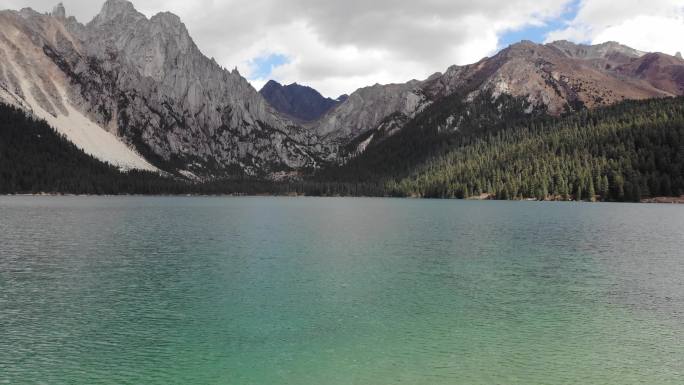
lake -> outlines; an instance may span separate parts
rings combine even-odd
[[[96,384],[377,385],[396,384],[433,385],[640,384],[682,384],[684,376],[684,206],[666,205],[378,199],[288,198],[45,197],[0,197],[0,384]]]

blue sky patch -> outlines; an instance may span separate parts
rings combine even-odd
[[[568,22],[575,18],[579,10],[580,4],[580,0],[574,0],[566,6],[565,12],[555,19],[547,20],[545,24],[541,26],[528,26],[518,30],[508,31],[499,38],[499,44],[502,49],[512,44],[525,40],[529,40],[538,43],[543,43],[550,32],[565,28]]]
[[[269,54],[269,55],[258,57],[251,60],[250,63],[253,68],[253,72],[251,73],[250,80],[261,79],[265,79],[269,78],[272,72],[275,68],[283,65],[288,63],[289,59],[286,55],[280,54]]]

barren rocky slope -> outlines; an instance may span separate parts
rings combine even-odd
[[[377,129],[383,129],[389,118],[393,123],[393,132],[398,130],[397,124],[407,121],[436,101],[455,93],[461,93],[466,101],[483,92],[491,92],[494,97],[504,94],[527,99],[531,108],[541,108],[554,115],[584,107],[592,108],[612,104],[627,99],[644,99],[680,95],[684,94],[684,59],[659,53],[647,54],[613,42],[590,46],[561,41],[543,45],[525,41],[507,48],[490,58],[485,58],[474,64],[462,66],[452,66],[443,73],[438,73],[423,81],[412,81],[404,84],[380,85],[362,89],[350,95],[347,101],[321,119],[318,129],[321,134],[342,142]],[[452,117],[451,121],[458,121],[458,117]]]

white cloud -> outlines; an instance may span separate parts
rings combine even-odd
[[[646,2],[639,0],[621,0],[618,4],[613,0],[583,0],[581,4],[577,15],[565,29],[554,31],[548,35],[547,41],[565,39],[580,42],[588,42],[596,44],[608,41],[615,41],[643,51],[654,51],[663,52],[671,55],[684,50],[684,0],[650,0]]]
[[[453,64],[468,64],[493,53],[499,46],[499,37],[509,31],[533,25],[538,26],[561,15],[572,0],[477,0],[349,0],[345,1],[333,0],[134,0],[136,7],[148,16],[161,11],[172,11],[182,18],[201,50],[227,68],[237,67],[246,77],[252,77],[255,58],[276,54],[287,55],[288,63],[274,69],[271,77],[284,83],[297,82],[313,86],[326,95],[334,97],[374,83],[404,82],[413,78],[424,78]],[[581,0],[576,17],[568,23],[567,27],[549,34],[548,40],[565,39],[581,42],[599,43],[614,40],[644,51],[659,51],[671,54],[684,49],[684,0]],[[94,16],[102,5],[98,0],[63,0],[68,12],[85,22]],[[17,9],[28,5],[40,11],[49,11],[57,0],[0,0],[0,8]],[[253,83],[257,88],[268,79],[254,79]]]
[[[644,51],[656,51],[666,53],[672,55],[678,52],[684,51],[684,17],[637,16],[617,25],[607,28],[596,35],[593,40],[594,43],[609,41],[621,41],[625,44]]]
[[[342,93],[349,93],[360,87],[376,83],[402,82],[415,78],[424,78],[453,64],[468,64],[495,52],[498,46],[498,36],[506,31],[529,25],[538,25],[544,21],[559,16],[569,0],[550,0],[542,2],[535,0],[400,0],[248,0],[133,0],[136,7],[148,16],[161,11],[171,11],[182,18],[201,50],[227,68],[237,66],[243,74],[249,76],[253,70],[250,64],[254,58],[274,54],[286,54],[290,62],[275,69],[272,76],[282,82],[297,82],[315,87],[325,95],[335,97]],[[68,14],[72,14],[82,21],[89,21],[102,5],[92,0],[63,0]],[[0,0],[0,8],[17,9],[28,5],[39,11],[49,11],[57,0]],[[266,79],[256,79],[255,86]]]
[[[297,82],[309,85],[332,97],[375,83],[403,82],[415,78],[424,78],[453,64],[469,64],[495,52],[498,46],[498,35],[507,30],[541,22],[559,15],[570,0],[550,0],[541,4],[535,0],[479,0],[436,0],[414,1],[378,0],[352,0],[344,1],[301,0],[219,1],[201,0],[188,7],[186,2],[170,1],[139,0],[141,9],[149,13],[167,9],[180,15],[201,48],[227,67],[235,65],[248,77],[252,72],[249,63],[253,58],[275,53],[288,56],[290,62],[275,69],[271,77],[284,83]],[[267,79],[257,79],[254,83],[262,83]]]

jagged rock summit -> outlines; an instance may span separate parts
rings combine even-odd
[[[62,3],[58,3],[53,9],[51,13],[51,15],[57,18],[61,19],[65,19],[66,17],[66,11],[64,6]]]
[[[126,0],[107,0],[103,5],[102,9],[88,25],[89,26],[100,26],[104,24],[118,22],[122,27],[126,27],[133,23],[146,19],[145,15],[137,11],[134,5],[130,2]]]

